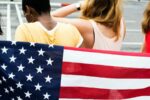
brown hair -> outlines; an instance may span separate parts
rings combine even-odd
[[[120,27],[120,23],[122,15],[121,10],[121,0],[85,0],[85,3],[83,7],[81,13],[82,11],[82,15],[81,18],[88,19],[92,19],[97,22],[102,24],[113,29],[113,30],[116,34],[117,38],[118,39],[120,35],[120,31],[119,33],[120,28],[117,27]]]
[[[146,33],[150,30],[150,2],[149,2],[144,12],[144,15],[142,23],[142,29],[143,33],[147,34]]]

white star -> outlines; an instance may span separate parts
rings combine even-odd
[[[11,87],[9,87],[11,92],[14,92],[14,89]]]
[[[38,83],[39,84],[35,85],[35,90],[39,90],[39,92],[42,86]]]
[[[44,99],[48,99],[49,100],[50,95],[47,93],[43,95],[44,97]]]
[[[4,63],[1,67],[2,67],[5,71],[7,67]]]
[[[45,76],[46,83],[47,82],[51,83],[52,78],[50,76],[49,78],[49,74],[46,78]]]
[[[43,56],[45,51],[44,52],[41,48],[41,50],[38,50],[39,56],[41,56],[39,55]]]
[[[29,63],[28,61],[29,64],[33,64],[35,59],[32,58],[32,56],[29,58],[28,59]]]
[[[27,79],[27,81],[32,81],[33,75],[32,77],[30,73],[27,77],[26,75]]]
[[[55,45],[51,44],[50,43],[49,48],[54,48],[54,46]]]
[[[5,53],[7,54],[8,49],[4,46],[1,50],[2,50],[2,54]]]
[[[17,100],[24,100],[19,96],[18,95]]]
[[[30,45],[31,46],[33,46],[34,48],[35,44],[36,43],[31,42]]]
[[[16,41],[12,41],[12,44],[10,45],[16,45]]]
[[[10,56],[10,62],[15,62],[16,58],[17,57],[12,56],[11,58]]]
[[[0,95],[1,98],[3,96],[1,95]]]
[[[10,75],[9,73],[9,78],[14,79],[15,75],[12,73]]]
[[[53,61],[50,57],[47,61],[46,59],[47,63],[47,65],[52,65]]]
[[[39,68],[36,68],[37,72],[37,73],[41,73],[42,75],[43,67],[42,69],[40,65]]]
[[[16,84],[18,86],[16,87],[22,89],[23,84],[21,84],[20,82]]]
[[[23,46],[20,50],[19,48],[20,54],[25,54],[26,49],[23,48]]]
[[[6,94],[7,92],[9,95],[9,92],[7,88],[4,88]]]
[[[25,93],[25,97],[31,98],[29,97],[33,94],[28,91],[26,92]]]
[[[15,100],[13,97],[11,100]]]
[[[2,79],[5,83],[7,81],[4,76],[3,78],[2,76]]]
[[[18,72],[21,71],[23,72],[24,66],[23,67],[21,63],[21,65],[16,67],[18,67]]]

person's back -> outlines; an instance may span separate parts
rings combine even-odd
[[[18,41],[35,42],[37,43],[52,44],[64,46],[80,47],[79,46],[81,45],[82,41],[82,39],[78,33],[78,32],[75,27],[69,24],[61,23],[57,23],[57,24],[52,30],[48,30],[39,22],[36,22],[32,23],[25,23],[19,26],[17,30],[16,31],[15,39]]]
[[[59,9],[53,12],[52,14],[57,20],[65,22],[70,23],[76,26],[81,34],[84,40],[82,46],[84,48],[100,49],[107,50],[120,50],[121,48],[122,42],[125,35],[125,24],[123,18],[121,8],[121,0],[84,0],[82,4],[81,2],[81,6],[79,9],[79,5],[70,5],[66,7],[62,8]],[[77,10],[81,9],[81,17],[76,19],[62,19],[58,17],[64,17]]]
[[[59,45],[63,46],[67,46],[78,47],[80,46],[82,42],[82,38],[78,30],[73,25],[57,22],[51,18],[50,13],[50,7],[49,0],[22,0],[22,7],[26,18],[29,23],[24,23],[18,27],[16,31],[15,38],[16,41],[33,42],[42,43]]]
[[[145,38],[143,39],[145,39],[143,44],[142,47],[142,52],[146,53],[150,53],[150,2],[149,2],[144,12],[144,15],[142,23],[142,30],[145,36],[144,35]]]
[[[93,47],[93,49],[109,50],[113,50],[116,51],[120,50],[122,46],[122,42],[124,37],[124,31],[125,31],[124,29],[123,20],[120,21],[120,27],[119,34],[120,32],[120,36],[116,41],[116,37],[115,32],[114,33],[111,29],[104,26],[95,22],[95,21],[92,20],[90,21],[93,27],[94,35],[95,39]]]

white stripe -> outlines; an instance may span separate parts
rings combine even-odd
[[[132,98],[130,99],[125,99],[128,100],[150,100],[150,96],[141,96],[139,97]]]
[[[131,68],[146,68],[150,69],[150,57],[146,57],[130,56],[117,55],[109,54],[98,53],[92,52],[77,51],[73,50],[64,50],[64,54],[63,59],[64,62],[71,62],[78,63],[93,64],[102,65],[115,66]]]
[[[69,75],[62,75],[61,86],[64,87],[85,87],[92,88],[107,89],[120,89],[118,90],[127,89],[138,89],[145,88],[150,86],[150,79],[120,79],[104,78],[93,77],[85,76]]]

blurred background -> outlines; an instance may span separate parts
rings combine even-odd
[[[143,34],[141,31],[141,22],[143,14],[144,9],[146,5],[149,0],[123,0],[123,12],[127,28],[126,37],[125,37],[122,50],[124,51],[135,52],[139,52],[140,50],[141,43],[143,42]],[[1,24],[4,34],[3,36],[0,36],[0,40],[13,40],[14,38],[14,34],[16,29],[18,25],[24,22],[26,22],[25,17],[24,19],[23,13],[21,7],[21,0],[12,0],[14,1],[8,0],[0,0],[0,8],[1,20]],[[80,0],[50,0],[51,2],[52,10],[54,10],[58,8],[60,8],[62,3],[73,3],[78,1]],[[74,18],[79,16],[79,13],[75,13],[69,16],[68,17]]]

